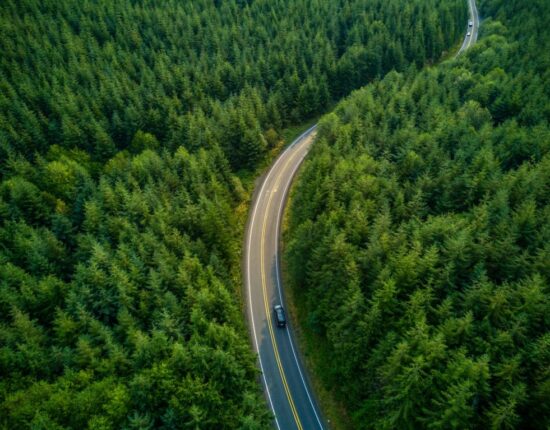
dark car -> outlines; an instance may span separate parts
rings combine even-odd
[[[273,308],[278,327],[285,327],[286,323],[286,319],[284,310],[282,306],[280,305],[275,305]]]

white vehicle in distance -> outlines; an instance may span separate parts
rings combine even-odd
[[[469,20],[468,25],[470,27],[474,26],[473,25],[473,21],[471,20]]]
[[[471,32],[468,32],[467,35],[467,37],[470,37],[471,36]]]

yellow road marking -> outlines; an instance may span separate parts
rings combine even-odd
[[[271,317],[271,312],[267,297],[266,276],[264,262],[264,253],[265,235],[268,215],[272,200],[275,193],[271,192],[269,197],[266,209],[262,228],[260,258],[262,285],[264,304],[268,321],[268,326],[276,360],[284,387],[294,418],[299,430],[303,430],[303,428],[290,392],[280,358],[277,345],[275,341]],[[295,152],[286,162],[282,170],[283,173],[289,164],[296,156],[297,152]],[[281,173],[276,182],[275,190],[277,190],[282,177]]]

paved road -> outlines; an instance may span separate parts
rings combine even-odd
[[[294,175],[305,157],[316,133],[316,124],[292,143],[280,156],[266,175],[255,198],[248,226],[246,240],[246,252],[244,266],[246,287],[248,316],[252,333],[254,348],[258,354],[262,380],[269,405],[274,415],[275,425],[279,430],[322,430],[326,427],[324,423],[309,384],[292,335],[292,327],[278,328],[274,321],[273,305],[284,303],[280,274],[278,249],[281,219],[288,191]],[[472,35],[466,36],[458,55],[475,43],[478,35],[479,19],[475,0],[468,0],[473,27],[467,27]]]
[[[248,315],[252,332],[254,347],[258,353],[264,387],[270,407],[274,414],[276,427],[281,430],[309,430],[324,429],[324,424],[309,385],[292,336],[290,324],[285,328],[278,328],[273,317],[273,305],[284,302],[279,270],[278,249],[280,224],[287,193],[294,175],[307,153],[316,133],[316,126],[313,126],[289,146],[279,157],[265,177],[255,200],[249,222],[246,241],[245,272],[248,306]]]
[[[468,0],[470,13],[470,20],[472,23],[472,27],[468,27],[463,43],[456,55],[457,57],[463,52],[472,46],[477,41],[479,28],[479,17],[477,8],[475,0]],[[468,37],[468,32],[470,34]]]

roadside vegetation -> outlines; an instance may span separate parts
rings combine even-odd
[[[480,6],[484,20],[480,41],[461,57],[418,72],[392,73],[354,93],[320,120],[318,138],[304,166],[291,201],[285,258],[302,325],[316,341],[306,352],[313,357],[323,384],[346,408],[354,429],[516,429],[547,429],[550,425],[550,85],[550,4],[546,1],[518,2],[486,0]]]
[[[460,36],[467,11],[463,0],[216,1],[5,0],[0,3],[0,343],[0,428],[11,429],[254,429],[267,428],[272,424],[257,380],[258,374],[244,325],[239,301],[243,208],[250,194],[250,176],[281,141],[281,131],[315,117],[340,97],[392,70],[405,71],[438,59]]]

